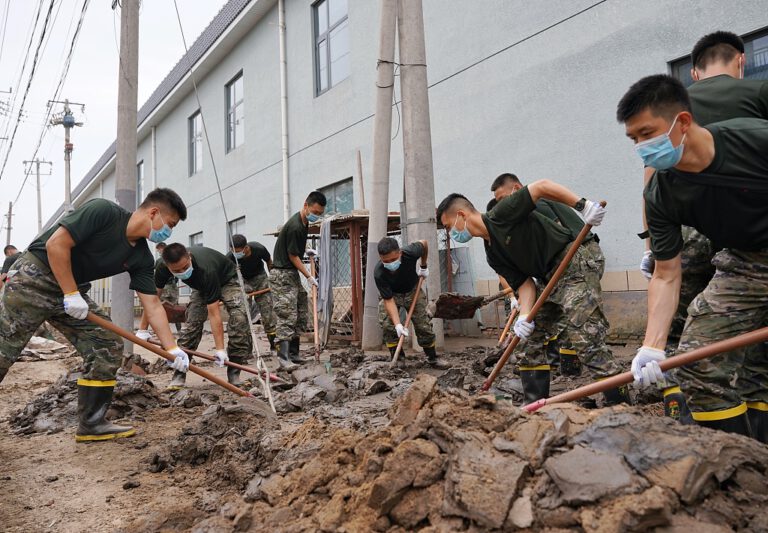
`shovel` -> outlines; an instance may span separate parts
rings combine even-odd
[[[586,223],[573,242],[550,280],[536,301],[527,318],[530,323],[552,292],[587,235],[592,229],[591,225]],[[481,388],[482,391],[487,391],[491,386],[507,362],[510,356],[520,341],[520,337],[515,336],[506,348],[490,375],[483,384]],[[605,208],[606,202],[601,200],[600,205]]]
[[[425,278],[420,276],[418,280],[413,299],[408,311],[404,325],[405,328],[408,328],[410,324],[421,289],[422,283]],[[390,364],[390,368],[393,368],[396,364],[403,346],[405,338],[405,336],[400,336],[393,358]]]
[[[111,322],[89,311],[87,318],[88,320],[101,327],[108,330],[133,343],[142,347],[171,362],[175,360],[175,357],[153,344],[141,339]],[[244,397],[255,398],[252,394],[239,388],[212,374],[193,365],[189,365],[189,371],[190,371],[240,396]]]
[[[266,288],[264,289],[263,289],[247,293],[247,296],[250,297],[258,296],[262,294],[264,294],[268,292],[271,292],[271,288]]]
[[[768,326],[760,329],[698,348],[683,354],[679,354],[661,361],[659,365],[662,371],[666,371],[725,352],[735,350],[746,346],[768,341]],[[634,378],[632,372],[625,372],[578,388],[552,397],[538,400],[523,407],[526,412],[532,413],[549,404],[569,402],[628,384],[633,382]]]
[[[460,319],[468,319],[472,318],[478,309],[511,293],[513,289],[509,288],[495,294],[487,297],[462,295],[455,293],[444,293],[439,296],[436,301],[429,304],[427,310],[427,314],[431,317],[451,320]]]
[[[314,340],[315,358],[316,363],[320,361],[320,354],[319,331],[317,301],[317,286],[313,284],[312,289],[313,317]],[[313,279],[316,277],[316,266],[313,254],[310,258],[311,275]]]

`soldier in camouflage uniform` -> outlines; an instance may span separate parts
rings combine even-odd
[[[265,266],[271,270],[273,265],[269,251],[261,244],[254,241],[250,242],[242,235],[237,234],[232,236],[233,249],[227,253],[227,258],[239,265],[248,292],[254,292],[269,289],[269,281]],[[276,328],[272,296],[271,291],[253,297],[257,308],[261,316],[261,322],[267,336],[272,351],[276,350],[275,340],[276,336]]]
[[[489,265],[517,291],[520,313],[514,325],[514,333],[526,342],[522,346],[520,372],[526,403],[549,396],[550,371],[543,345],[555,335],[577,349],[586,368],[598,379],[616,374],[620,371],[604,341],[608,325],[602,310],[598,272],[589,263],[593,259],[584,247],[579,248],[564,275],[536,317],[536,325],[526,319],[538,295],[534,278],[543,283],[549,280],[575,238],[571,231],[536,210],[538,201],[543,198],[573,206],[589,224],[599,225],[606,211],[596,203],[581,199],[565,188],[547,180],[541,180],[524,187],[503,199],[488,213],[481,215],[464,196],[454,193],[445,198],[438,208],[438,217],[456,242],[468,242],[474,235],[486,240],[486,255]],[[606,404],[630,402],[626,388],[608,390],[605,395]],[[565,319],[569,327],[560,330]]]
[[[327,202],[325,197],[320,191],[313,191],[307,198],[301,210],[292,216],[281,228],[273,251],[273,267],[270,271],[270,284],[276,319],[276,340],[278,344],[278,361],[282,368],[293,370],[304,361],[299,355],[300,345],[300,334],[306,330],[308,313],[307,294],[301,283],[299,272],[306,278],[310,286],[317,286],[317,279],[312,276],[302,261],[305,252],[308,233],[308,224],[320,220]]]
[[[380,260],[374,269],[374,279],[381,298],[379,305],[379,323],[383,330],[383,338],[390,352],[394,356],[400,337],[409,337],[409,331],[400,321],[399,308],[407,311],[416,297],[416,303],[411,321],[416,332],[418,344],[422,347],[427,357],[427,363],[434,368],[445,369],[449,366],[437,357],[435,346],[435,336],[429,319],[426,312],[426,297],[422,290],[416,293],[418,278],[427,278],[428,242],[422,240],[400,249],[398,242],[390,237],[383,237],[377,245]]]
[[[152,281],[153,261],[145,239],[158,241],[171,236],[171,228],[186,217],[186,207],[176,193],[168,189],[156,189],[150,193],[136,211],[131,213],[106,200],[95,198],[64,217],[53,227],[36,238],[14,265],[16,272],[8,281],[2,292],[0,310],[0,382],[6,374],[38,327],[46,320],[56,328],[73,344],[84,360],[82,376],[78,380],[78,425],[76,442],[98,441],[131,436],[136,432],[131,427],[114,425],[105,419],[112,397],[117,371],[122,361],[123,343],[120,337],[85,320],[89,312],[109,321],[108,316],[96,306],[86,293],[90,281],[128,272],[130,276],[130,288],[136,291],[143,306],[165,349],[175,356],[173,367],[185,372],[189,364],[186,354],[177,348]]]
[[[639,144],[637,150],[646,165],[656,169],[644,192],[646,214],[655,266],[648,292],[650,312],[644,341],[631,365],[638,386],[664,384],[664,378],[658,363],[665,358],[664,348],[670,324],[676,310],[676,295],[670,293],[681,280],[682,225],[691,226],[712,241],[713,248],[720,249],[713,260],[715,275],[704,290],[691,303],[679,346],[682,352],[764,326],[768,317],[768,122],[751,118],[738,118],[701,126],[694,120],[687,91],[677,79],[663,75],[645,77],[632,86],[619,103],[617,117],[625,126],[627,135]],[[766,358],[753,359],[746,366],[744,350],[736,350],[681,367],[674,374],[695,422],[700,425],[755,437],[764,442],[768,439],[768,411],[747,404],[735,383],[736,379],[756,381],[753,373],[762,374],[768,369]]]
[[[218,251],[204,247],[195,247],[190,250],[178,243],[166,247],[162,256],[164,263],[155,273],[155,283],[158,289],[165,286],[172,276],[185,282],[192,290],[186,314],[186,321],[178,340],[180,347],[196,350],[202,338],[205,321],[209,319],[214,340],[216,364],[223,366],[230,360],[243,365],[251,357],[253,347],[250,325],[247,319],[246,303],[239,285],[234,264]],[[176,372],[171,380],[170,389],[177,389],[183,387],[185,382],[185,374]],[[227,330],[228,336],[227,348],[225,350],[223,321],[219,305],[220,301],[228,312]],[[233,384],[239,384],[240,370],[227,366],[228,381]]]

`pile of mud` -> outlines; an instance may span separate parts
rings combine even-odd
[[[77,379],[82,376],[80,371],[73,371],[63,375],[44,392],[11,417],[9,423],[15,434],[55,433],[77,424]],[[145,378],[121,369],[118,373],[113,402],[107,415],[109,419],[114,420],[126,417],[140,417],[141,412],[151,408],[169,405],[167,398],[163,398],[152,382]]]
[[[433,376],[419,375],[409,390],[390,408],[390,425],[368,433],[332,427],[312,417],[297,428],[278,430],[275,422],[265,413],[230,412],[214,406],[167,449],[190,449],[193,442],[202,443],[186,456],[176,457],[207,472],[206,483],[217,481],[243,491],[236,514],[231,504],[196,524],[192,531],[447,531],[572,529],[586,532],[767,530],[768,448],[751,439],[697,427],[683,426],[628,407],[588,411],[573,405],[550,406],[531,416],[492,396],[470,397],[459,389],[440,390]]]

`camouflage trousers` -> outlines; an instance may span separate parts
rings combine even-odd
[[[591,253],[584,246],[580,246],[555,288],[539,311],[534,320],[536,326],[530,338],[519,346],[517,353],[521,370],[529,370],[548,365],[545,347],[553,337],[557,338],[561,348],[578,356],[583,366],[596,378],[608,377],[619,373],[620,369],[605,342],[609,324],[602,310],[602,300],[599,275],[599,268]],[[567,249],[557,256],[556,261],[559,265]]]
[[[412,331],[415,330],[417,339],[419,346],[429,348],[435,346],[435,335],[433,331],[431,322],[427,315],[426,310],[427,303],[425,294],[420,290],[417,297],[415,288],[411,292],[404,294],[394,294],[393,297],[395,304],[399,309],[403,308],[407,311],[409,309],[414,297],[416,297],[416,303],[412,317],[408,329]],[[383,330],[383,339],[389,349],[397,346],[399,339],[396,332],[395,327],[384,306],[384,300],[380,300],[379,305],[379,323]]]
[[[271,270],[269,279],[274,307],[274,312],[276,319],[276,341],[289,341],[294,338],[298,338],[302,332],[307,331],[308,311],[308,299],[307,292],[301,284],[298,271],[291,269],[275,269]]]
[[[163,287],[160,297],[161,302],[166,302],[170,304],[174,305],[178,304],[179,298],[179,289],[178,284],[175,279],[174,279]]]
[[[2,293],[2,307],[0,311],[0,382],[7,373],[39,326],[47,321],[58,330],[73,344],[84,360],[83,379],[102,381],[114,380],[123,357],[123,341],[119,336],[95,325],[87,320],[78,320],[66,314],[63,305],[63,294],[51,270],[30,253],[25,253],[13,264],[17,271],[4,286]],[[80,293],[88,303],[90,311],[102,318],[109,320],[109,316],[100,309],[89,297],[85,291]]]
[[[275,317],[273,305],[273,300],[271,291],[263,294],[253,297],[254,302],[258,308],[261,318],[262,325],[266,334],[274,334],[276,330]],[[244,280],[246,284],[246,288],[247,292],[252,292],[270,288],[268,276],[264,273]]]
[[[227,352],[231,362],[243,363],[251,357],[253,349],[250,325],[248,321],[245,307],[246,303],[242,295],[238,282],[233,278],[221,287],[222,301],[228,314],[227,331]],[[201,341],[205,323],[208,317],[207,305],[197,290],[192,290],[189,304],[186,311],[186,321],[178,339],[178,344],[183,347],[196,350]]]
[[[716,254],[712,262],[716,270],[714,277],[688,308],[688,316],[679,345],[679,352],[687,351],[768,325],[768,249],[756,252],[725,249]],[[768,388],[768,361],[761,345],[717,355],[677,369],[672,375],[680,385],[695,420],[714,420],[733,417],[745,408],[745,401],[767,402],[764,391]]]

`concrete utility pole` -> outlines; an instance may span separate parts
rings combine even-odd
[[[42,211],[41,206],[40,167],[41,164],[47,164],[52,166],[52,163],[44,160],[37,159],[33,160],[23,161],[23,164],[36,164],[36,180],[37,202],[37,226],[38,236],[42,231]]]
[[[278,0],[279,51],[280,93],[281,127],[281,148],[282,170],[283,204],[283,222],[285,222],[291,217],[290,198],[289,164],[288,107],[286,36],[285,7],[285,0]]]
[[[12,220],[12,202],[9,201],[8,212],[6,215],[7,222],[6,224],[7,228],[7,232],[6,245],[10,245],[11,240]]]
[[[116,183],[115,192],[117,204],[129,211],[134,211],[137,206],[136,192],[137,170],[136,164],[137,150],[137,97],[138,75],[139,19],[139,0],[121,0],[121,11],[120,53],[118,68],[119,85],[118,90],[116,165]],[[118,326],[128,330],[134,330],[134,296],[129,287],[130,279],[126,272],[112,278],[112,290],[111,317]],[[124,342],[125,354],[133,354],[133,344]]]
[[[82,122],[76,122],[75,118],[71,110],[69,99],[62,102],[54,101],[48,101],[49,105],[56,103],[64,103],[64,110],[63,114],[54,116],[51,120],[51,125],[63,125],[65,130],[65,179],[64,214],[71,212],[73,209],[71,198],[71,181],[70,164],[73,147],[70,134],[72,128],[76,126],[82,126]],[[84,104],[74,104],[78,106]]]
[[[441,290],[439,258],[436,230],[434,183],[425,44],[422,0],[399,0],[398,24],[403,127],[404,165],[404,178],[407,207],[407,232],[409,241],[426,240],[429,246],[429,267],[431,274],[427,280],[427,294],[432,298],[436,298]],[[444,344],[442,321],[436,318],[433,323],[438,348],[442,348]]]
[[[392,116],[392,104],[394,85],[394,60],[397,19],[397,0],[380,0],[380,27],[379,58],[377,64],[376,97],[376,110],[374,121],[372,187],[369,218],[366,275],[366,284],[364,294],[364,314],[362,338],[362,348],[369,350],[380,349],[382,341],[382,334],[378,321],[378,292],[374,279],[374,272],[378,259],[377,243],[387,233]]]

